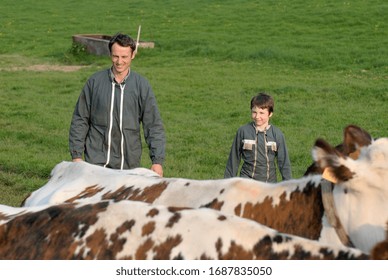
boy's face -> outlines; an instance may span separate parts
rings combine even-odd
[[[272,113],[269,113],[268,108],[264,108],[254,107],[251,110],[251,116],[253,121],[255,122],[257,128],[264,129],[268,126],[270,117],[272,116]]]

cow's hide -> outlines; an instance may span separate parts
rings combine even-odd
[[[212,180],[195,180],[175,178],[148,177],[124,174],[116,170],[108,169],[82,162],[62,162],[55,167],[48,183],[40,189],[32,193],[30,197],[26,200],[24,206],[32,206],[83,201],[97,202],[104,199],[145,201],[149,203],[177,207],[201,208],[205,207],[251,219],[285,233],[297,235],[311,239],[318,239],[321,233],[323,210],[320,187],[321,176],[319,175],[273,184],[269,184],[249,179],[239,178]]]
[[[371,259],[380,260],[388,260],[388,222],[387,222],[385,238],[386,239],[382,241],[376,244],[375,244],[370,253],[370,257]]]
[[[95,203],[71,203],[48,206],[25,208],[0,207],[0,259],[18,260],[27,259],[133,259],[186,259],[190,260],[201,259],[241,259],[246,260],[259,259],[368,259],[367,255],[358,250],[339,246],[327,245],[314,241],[280,233],[250,220],[231,215],[225,215],[218,211],[210,209],[179,209],[152,205],[143,202],[106,200]]]

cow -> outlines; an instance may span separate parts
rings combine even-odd
[[[183,207],[196,208],[207,207],[251,219],[283,232],[302,236],[311,239],[318,239],[320,234],[320,226],[324,210],[321,202],[321,193],[319,188],[321,179],[320,175],[280,183],[275,185],[242,178],[238,178],[211,180],[196,180],[177,178],[148,177],[133,175],[127,175],[123,173],[82,162],[62,162],[53,169],[49,182],[41,188],[34,192],[27,198],[22,206],[28,207],[40,205],[90,201],[97,202],[105,199],[124,200],[135,200],[175,207]],[[302,205],[311,211],[305,211],[301,206]],[[292,200],[299,204],[295,205]],[[303,226],[299,224],[303,221]]]
[[[368,255],[356,249],[326,244],[291,235],[283,234],[248,219],[222,213],[209,208],[189,209],[181,209],[159,205],[153,205],[144,202],[121,200],[122,201],[105,200],[94,203],[83,202],[20,208],[0,206],[0,259],[15,260],[65,260],[69,259],[86,260],[104,259],[109,260],[144,260],[148,259],[165,260],[183,259],[190,260],[266,260],[285,259],[298,260],[311,259],[315,260],[328,259],[369,259]]]
[[[27,198],[24,205],[28,206],[86,201],[98,202],[105,199],[124,200],[135,200],[168,206],[196,208],[206,207],[250,219],[284,233],[335,244],[341,242],[332,227],[328,224],[323,205],[321,191],[323,179],[321,175],[311,175],[274,184],[260,182],[249,179],[237,178],[210,180],[196,180],[176,178],[163,178],[155,176],[125,175],[121,172],[91,165],[84,162],[79,163],[63,162],[54,168],[51,178],[47,184]],[[370,145],[361,147],[358,143],[368,143],[369,134],[355,133],[351,144],[360,151],[357,160],[342,154],[322,139],[317,140],[313,149],[313,158],[320,168],[329,170],[336,181],[333,189],[334,201],[338,214],[337,218],[343,225],[346,233],[354,246],[368,253],[374,244],[384,239],[384,228],[388,204],[388,189],[383,186],[388,179],[388,138],[382,138],[372,141]]]

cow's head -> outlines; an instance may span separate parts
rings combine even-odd
[[[364,131],[354,130],[354,133],[349,138],[345,138],[346,143],[342,152],[332,146],[322,139],[318,139],[315,143],[313,150],[313,157],[318,167],[323,170],[328,170],[335,179],[336,182],[344,183],[351,180],[370,181],[371,185],[375,185],[385,193],[388,192],[388,187],[385,187],[384,181],[388,175],[388,138],[381,138],[372,142],[370,135]],[[354,187],[357,188],[357,183]]]
[[[335,147],[335,151],[336,150],[345,156],[349,156],[353,159],[358,159],[359,155],[362,148],[371,144],[372,142],[372,138],[368,132],[361,128],[357,126],[353,125],[349,125],[344,129],[343,142]],[[315,162],[309,166],[304,175],[305,176],[311,174],[322,174],[323,170],[320,165]]]
[[[384,231],[385,223],[388,218],[388,172],[388,138],[382,138],[372,141],[368,133],[356,129],[350,138],[347,139],[348,153],[342,153],[321,139],[317,140],[313,149],[313,157],[317,166],[329,174],[329,178],[334,183],[333,195],[339,218],[353,243],[356,247],[368,252],[375,243],[384,239]]]

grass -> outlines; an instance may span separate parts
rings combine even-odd
[[[71,160],[68,151],[68,130],[73,109],[83,84],[91,74],[110,65],[109,58],[88,55],[78,46],[72,45],[71,35],[86,33],[113,34],[120,31],[136,35],[138,25],[142,25],[142,40],[155,42],[155,49],[140,49],[132,68],[146,77],[150,82],[156,95],[167,133],[167,155],[164,174],[169,177],[182,177],[198,179],[222,178],[230,147],[237,128],[249,121],[249,100],[258,91],[267,91],[275,97],[275,112],[272,122],[284,131],[290,154],[294,177],[300,177],[311,162],[311,148],[319,136],[336,146],[341,140],[343,128],[350,123],[366,128],[374,137],[387,137],[388,61],[388,4],[384,0],[340,2],[333,0],[291,1],[200,1],[166,1],[160,6],[154,1],[63,1],[49,0],[41,3],[30,0],[14,2],[3,0],[0,4],[0,109],[2,113],[0,120],[0,204],[19,205],[25,196],[45,183],[53,167],[62,160]],[[76,71],[32,71],[25,68],[36,65],[86,66]],[[149,167],[148,150],[144,148],[142,166]]]

